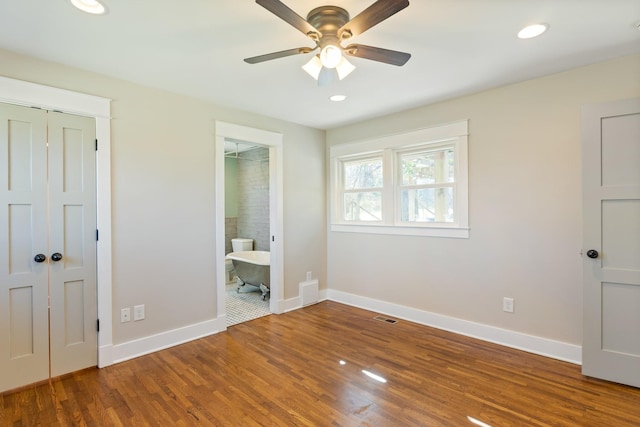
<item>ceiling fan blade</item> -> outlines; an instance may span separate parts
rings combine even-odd
[[[345,31],[349,33],[349,37],[358,35],[388,18],[401,10],[409,6],[409,0],[378,0],[370,6],[341,27],[338,31],[338,36],[341,37]]]
[[[244,61],[250,64],[254,64],[271,60],[285,57],[300,54],[306,54],[316,49],[305,47],[300,47],[302,48],[297,48],[280,51],[248,58],[245,58]]]
[[[358,44],[350,44],[343,51],[348,55],[371,60],[385,63],[398,66],[404,65],[410,58],[412,54],[386,49]]]
[[[256,3],[268,10],[306,35],[317,34],[314,38],[317,39],[323,35],[319,31],[291,9],[280,1],[278,0],[256,0]]]

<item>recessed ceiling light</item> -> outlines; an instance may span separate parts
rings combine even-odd
[[[549,29],[549,24],[534,24],[526,27],[519,31],[518,37],[522,39],[527,39],[536,37],[542,34]]]
[[[338,102],[343,101],[346,99],[346,95],[334,95],[329,98],[331,101]]]
[[[87,13],[94,14],[98,15],[106,13],[106,10],[105,6],[96,0],[71,0],[71,3],[77,8]]]

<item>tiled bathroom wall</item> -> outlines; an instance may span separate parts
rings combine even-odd
[[[238,237],[237,230],[237,225],[238,221],[237,217],[225,217],[225,255],[233,251],[232,248],[231,239]]]
[[[248,160],[238,160],[237,237],[249,238],[254,239],[254,250],[270,250],[269,197],[269,150],[265,148],[259,148],[241,153],[241,157]]]

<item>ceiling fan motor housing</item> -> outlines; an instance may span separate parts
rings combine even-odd
[[[339,35],[338,30],[344,26],[350,19],[349,13],[345,9],[335,6],[322,6],[311,10],[307,16],[307,22],[319,31],[323,36],[319,39],[310,35],[318,44],[322,48],[328,44],[339,45],[341,40],[350,36],[348,30]]]

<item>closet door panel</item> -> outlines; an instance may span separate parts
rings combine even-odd
[[[95,120],[90,118],[58,113],[49,113],[49,180],[50,252],[60,254],[61,258],[58,262],[52,258],[50,265],[51,324],[51,375],[55,376],[97,365],[97,336],[96,243]]]
[[[36,262],[35,257],[38,253],[48,257],[47,226],[47,178],[46,111],[0,103],[0,344],[0,391],[7,390],[48,378],[48,267],[46,261]]]

